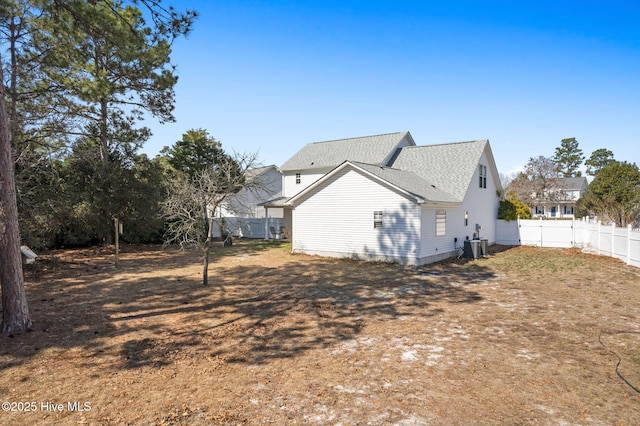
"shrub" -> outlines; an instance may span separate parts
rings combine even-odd
[[[518,200],[516,199],[505,199],[500,202],[498,214],[498,219],[502,219],[508,221],[520,219],[529,219],[532,217],[530,208]]]

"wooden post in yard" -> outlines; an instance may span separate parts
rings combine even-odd
[[[119,220],[118,218],[114,218],[115,238],[115,267],[118,268],[119,266],[119,228],[120,230],[119,224]]]

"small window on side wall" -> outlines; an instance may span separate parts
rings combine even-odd
[[[297,184],[301,184],[301,175],[300,173],[296,173],[295,178],[295,183]]]
[[[374,223],[374,228],[382,228],[383,226],[383,212],[381,211],[374,211],[374,220],[373,225]]]

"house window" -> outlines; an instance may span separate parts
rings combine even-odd
[[[544,206],[536,206],[535,209],[535,214],[538,215],[544,215],[545,213],[545,211]]]
[[[436,236],[444,236],[446,232],[446,211],[444,210],[437,210],[436,213]]]
[[[487,167],[484,165],[480,165],[479,168],[479,187],[482,188],[486,188],[487,182]]]
[[[373,221],[374,227],[375,228],[382,228],[383,226],[383,212],[381,211],[374,211],[373,218],[374,216],[374,223]]]
[[[295,176],[295,183],[297,184],[301,184],[301,175],[300,173],[296,173]]]
[[[564,207],[564,214],[571,215],[575,214],[574,213],[574,207],[572,206],[567,206],[569,205],[565,206]]]
[[[465,211],[464,214],[464,226],[468,226],[468,211]]]

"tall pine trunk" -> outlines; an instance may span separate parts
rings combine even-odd
[[[109,221],[113,220],[114,215],[111,206],[112,190],[113,180],[112,182],[109,160],[109,150],[108,121],[108,102],[106,98],[100,99],[100,119],[99,146],[101,166],[100,172],[102,177],[101,188],[104,193],[104,197],[102,197],[102,212],[105,220]],[[103,235],[103,242],[108,245],[113,244],[113,238],[110,231]],[[105,229],[112,229],[108,225]]]
[[[0,280],[2,291],[2,315],[1,332],[6,333],[18,333],[26,331],[31,327],[23,276],[20,246],[16,189],[15,185],[14,164],[10,131],[10,124],[8,120],[4,101],[5,97],[4,85],[0,83]],[[0,59],[0,82],[4,81],[2,70],[2,62]]]

